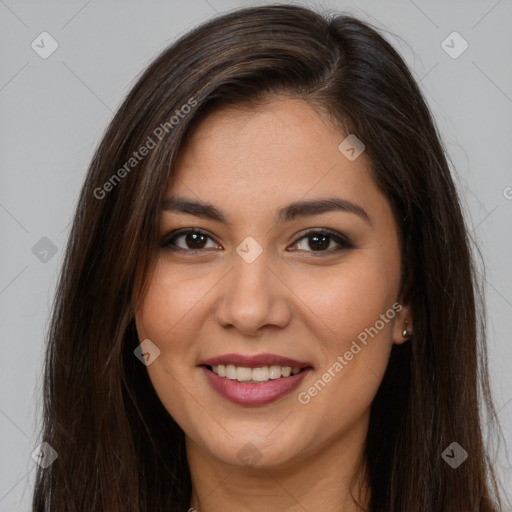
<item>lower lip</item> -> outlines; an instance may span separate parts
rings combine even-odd
[[[214,373],[203,365],[201,368],[213,389],[224,398],[234,403],[241,405],[260,405],[272,402],[286,395],[295,389],[299,385],[312,368],[307,368],[295,375],[267,381],[258,384],[242,382],[222,377]]]

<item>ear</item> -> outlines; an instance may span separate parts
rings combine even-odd
[[[402,344],[410,339],[410,337],[404,337],[402,332],[406,329],[412,337],[413,329],[413,321],[411,307],[407,304],[403,304],[401,296],[394,307],[396,314],[394,323],[393,328],[393,343],[398,345]]]

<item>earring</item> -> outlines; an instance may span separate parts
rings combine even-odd
[[[402,336],[407,339],[411,337],[412,332],[408,331],[407,328],[407,321],[405,321],[405,324],[404,329],[402,333]]]

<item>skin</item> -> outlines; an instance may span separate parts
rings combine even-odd
[[[345,136],[302,100],[274,96],[255,108],[222,108],[203,120],[181,151],[174,182],[170,183],[166,194],[209,202],[228,215],[229,224],[181,213],[161,212],[160,237],[182,228],[198,228],[208,233],[202,248],[194,252],[190,237],[182,236],[174,240],[182,252],[159,246],[154,270],[150,275],[147,291],[135,314],[139,340],[150,339],[162,352],[147,368],[152,383],[163,404],[185,432],[193,489],[191,506],[201,512],[232,510],[335,511],[358,510],[350,493],[351,481],[369,490],[363,473],[356,473],[368,428],[370,406],[382,379],[393,343],[402,344],[405,319],[412,329],[411,313],[399,295],[401,263],[397,229],[388,201],[377,188],[369,172],[365,153],[351,162],[337,148]],[[201,360],[227,353],[256,354],[268,352],[309,362],[313,369],[298,389],[272,403],[256,406],[242,406],[227,401],[212,389],[198,365]],[[299,403],[297,393],[308,390],[347,351],[360,333],[374,324],[397,301],[403,308],[371,339],[323,389],[306,404]],[[351,212],[333,211],[277,223],[277,210],[290,202],[335,196],[356,203],[367,212],[370,222]],[[304,234],[309,228],[328,228],[346,235],[355,247],[332,251],[339,246],[332,238],[321,251]],[[253,263],[247,263],[235,250],[248,235],[254,238],[264,251]],[[253,465],[244,465],[236,453],[249,442],[259,458]],[[365,503],[366,497],[354,487],[351,493]]]

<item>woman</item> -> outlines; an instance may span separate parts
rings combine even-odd
[[[495,511],[500,503],[498,484],[482,440],[478,395],[481,390],[491,420],[495,413],[490,395],[476,281],[464,219],[435,124],[417,86],[401,57],[372,27],[347,15],[325,18],[300,6],[267,6],[239,10],[210,21],[181,38],[150,65],[117,112],[94,157],[79,200],[55,302],[48,342],[42,437],[59,455],[52,465],[38,471],[33,510],[162,511],[272,510],[463,511]]]

